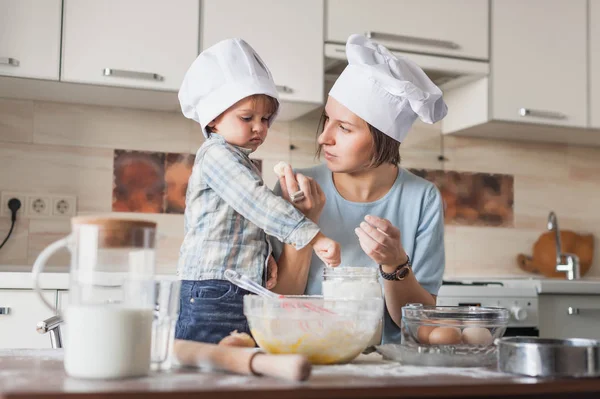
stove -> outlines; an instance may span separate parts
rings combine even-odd
[[[501,307],[509,310],[510,318],[508,327],[505,336],[539,336],[538,299],[537,280],[519,279],[490,281],[476,280],[466,280],[444,281],[438,295],[437,306],[470,306]]]

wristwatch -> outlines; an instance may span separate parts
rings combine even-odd
[[[407,254],[407,261],[399,266],[391,273],[387,273],[383,271],[382,265],[379,266],[380,273],[383,279],[393,281],[402,281],[407,277],[410,272],[412,264],[411,263],[410,258]]]

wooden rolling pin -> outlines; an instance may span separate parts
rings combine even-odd
[[[272,355],[241,347],[226,346],[182,340],[175,340],[174,347],[174,356],[181,365],[195,367],[207,367],[247,375],[264,375],[296,381],[303,381],[309,378],[312,366],[304,355]]]

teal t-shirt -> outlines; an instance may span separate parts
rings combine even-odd
[[[318,224],[323,234],[341,244],[342,266],[364,266],[379,267],[376,263],[364,253],[354,231],[364,219],[365,215],[372,215],[387,219],[400,230],[402,244],[412,263],[412,269],[419,283],[431,294],[436,295],[441,285],[445,266],[443,205],[440,193],[434,184],[401,168],[392,187],[385,196],[373,202],[365,203],[352,202],[343,198],[335,188],[331,171],[323,164],[315,167],[295,171],[313,178],[321,187],[327,199]],[[322,295],[322,279],[324,264],[314,253],[311,262],[307,286],[305,294],[314,295]],[[401,343],[401,328],[394,323],[385,308],[384,320],[383,343]],[[271,237],[276,259],[281,255],[282,243]],[[281,191],[278,184],[274,191],[280,195]]]

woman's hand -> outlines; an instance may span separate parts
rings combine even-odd
[[[317,223],[326,201],[324,193],[318,183],[311,178],[298,173],[295,176],[291,166],[287,165],[284,170],[284,174],[279,179],[280,185],[282,190],[283,198],[293,204],[298,210],[315,223]],[[302,190],[304,194],[304,199],[293,203],[290,198],[291,194],[299,191]]]
[[[355,231],[356,235],[358,236],[361,247],[366,254],[378,264],[385,266],[396,268],[397,266],[406,262],[407,256],[401,244],[399,229],[392,225],[388,220],[373,216],[367,215],[365,219]]]

